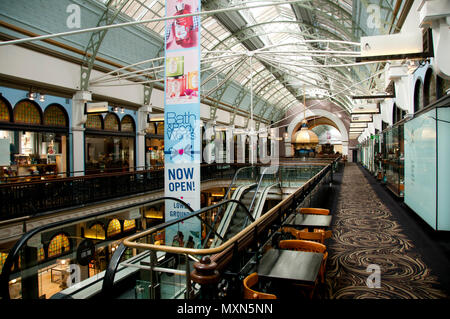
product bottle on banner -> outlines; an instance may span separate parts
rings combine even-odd
[[[192,42],[193,19],[191,15],[190,17],[176,18],[175,21],[175,40],[178,45],[186,45]],[[186,7],[185,3],[181,0],[182,1],[177,1],[176,6],[176,11],[175,15],[182,15],[191,13],[188,7]]]

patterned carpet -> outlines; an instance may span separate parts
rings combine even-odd
[[[405,236],[401,227],[393,218],[390,212],[372,189],[358,166],[353,163],[348,163],[345,168],[339,196],[337,209],[334,214],[332,227],[333,235],[327,242],[329,253],[327,265],[327,278],[326,287],[328,298],[333,299],[359,299],[363,298],[386,299],[435,299],[448,298],[445,293],[438,289],[437,278],[431,274],[429,269],[415,249],[413,242]],[[369,276],[371,280],[369,284],[380,287],[369,288],[367,282]],[[376,265],[370,271],[366,270],[369,265]],[[374,271],[378,265],[380,277]]]

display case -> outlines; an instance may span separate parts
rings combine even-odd
[[[383,164],[384,180],[388,189],[393,192],[397,197],[404,197],[404,123],[398,123],[382,132],[384,148],[382,148],[384,152],[383,155]]]
[[[450,135],[450,94],[415,114],[413,119],[405,123],[405,204],[414,211],[435,230],[444,231],[450,231],[450,167],[449,163],[450,153],[450,144],[448,139]]]

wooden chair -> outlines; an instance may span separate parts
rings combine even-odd
[[[320,243],[306,240],[283,240],[279,242],[279,249],[288,249],[297,251],[316,252],[324,254],[321,265],[319,271],[319,276],[321,280],[321,284],[325,282],[325,276],[326,264],[328,253],[325,245]]]
[[[255,286],[258,282],[258,274],[255,272],[246,277],[243,281],[244,291],[244,299],[277,299],[276,295],[256,291],[250,288]]]
[[[284,227],[281,231],[287,232],[293,235],[296,239],[303,240],[307,240],[317,242],[323,244],[324,244],[325,234],[324,232],[308,232],[308,229],[298,230],[294,228],[290,227]]]
[[[325,215],[329,215],[330,213],[329,209],[317,208],[300,208],[299,213],[302,214],[308,214]]]
[[[326,239],[331,238],[332,234],[332,231],[330,230],[318,229],[314,229],[314,232],[320,232],[324,234],[324,239]]]

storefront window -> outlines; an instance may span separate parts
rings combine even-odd
[[[104,170],[119,169],[127,169],[131,166],[133,166],[134,160],[134,137],[102,136],[90,134],[86,134],[86,173],[97,173]]]
[[[134,167],[135,139],[135,124],[133,118],[129,115],[125,115],[121,122],[115,113],[108,113],[104,118],[100,115],[89,115],[86,123],[85,146],[86,174],[96,174],[104,172],[124,171]]]
[[[67,136],[68,118],[63,108],[56,104],[49,105],[45,110],[42,124],[40,107],[32,101],[24,100],[17,103],[12,112],[8,106],[7,102],[0,98],[0,182],[6,182],[29,181],[45,179],[55,177],[66,177],[63,173],[67,172]],[[1,124],[6,122],[15,123],[18,128],[10,128],[10,126],[2,128]],[[20,129],[21,125],[24,125],[24,129]],[[11,113],[14,115],[11,119]]]

